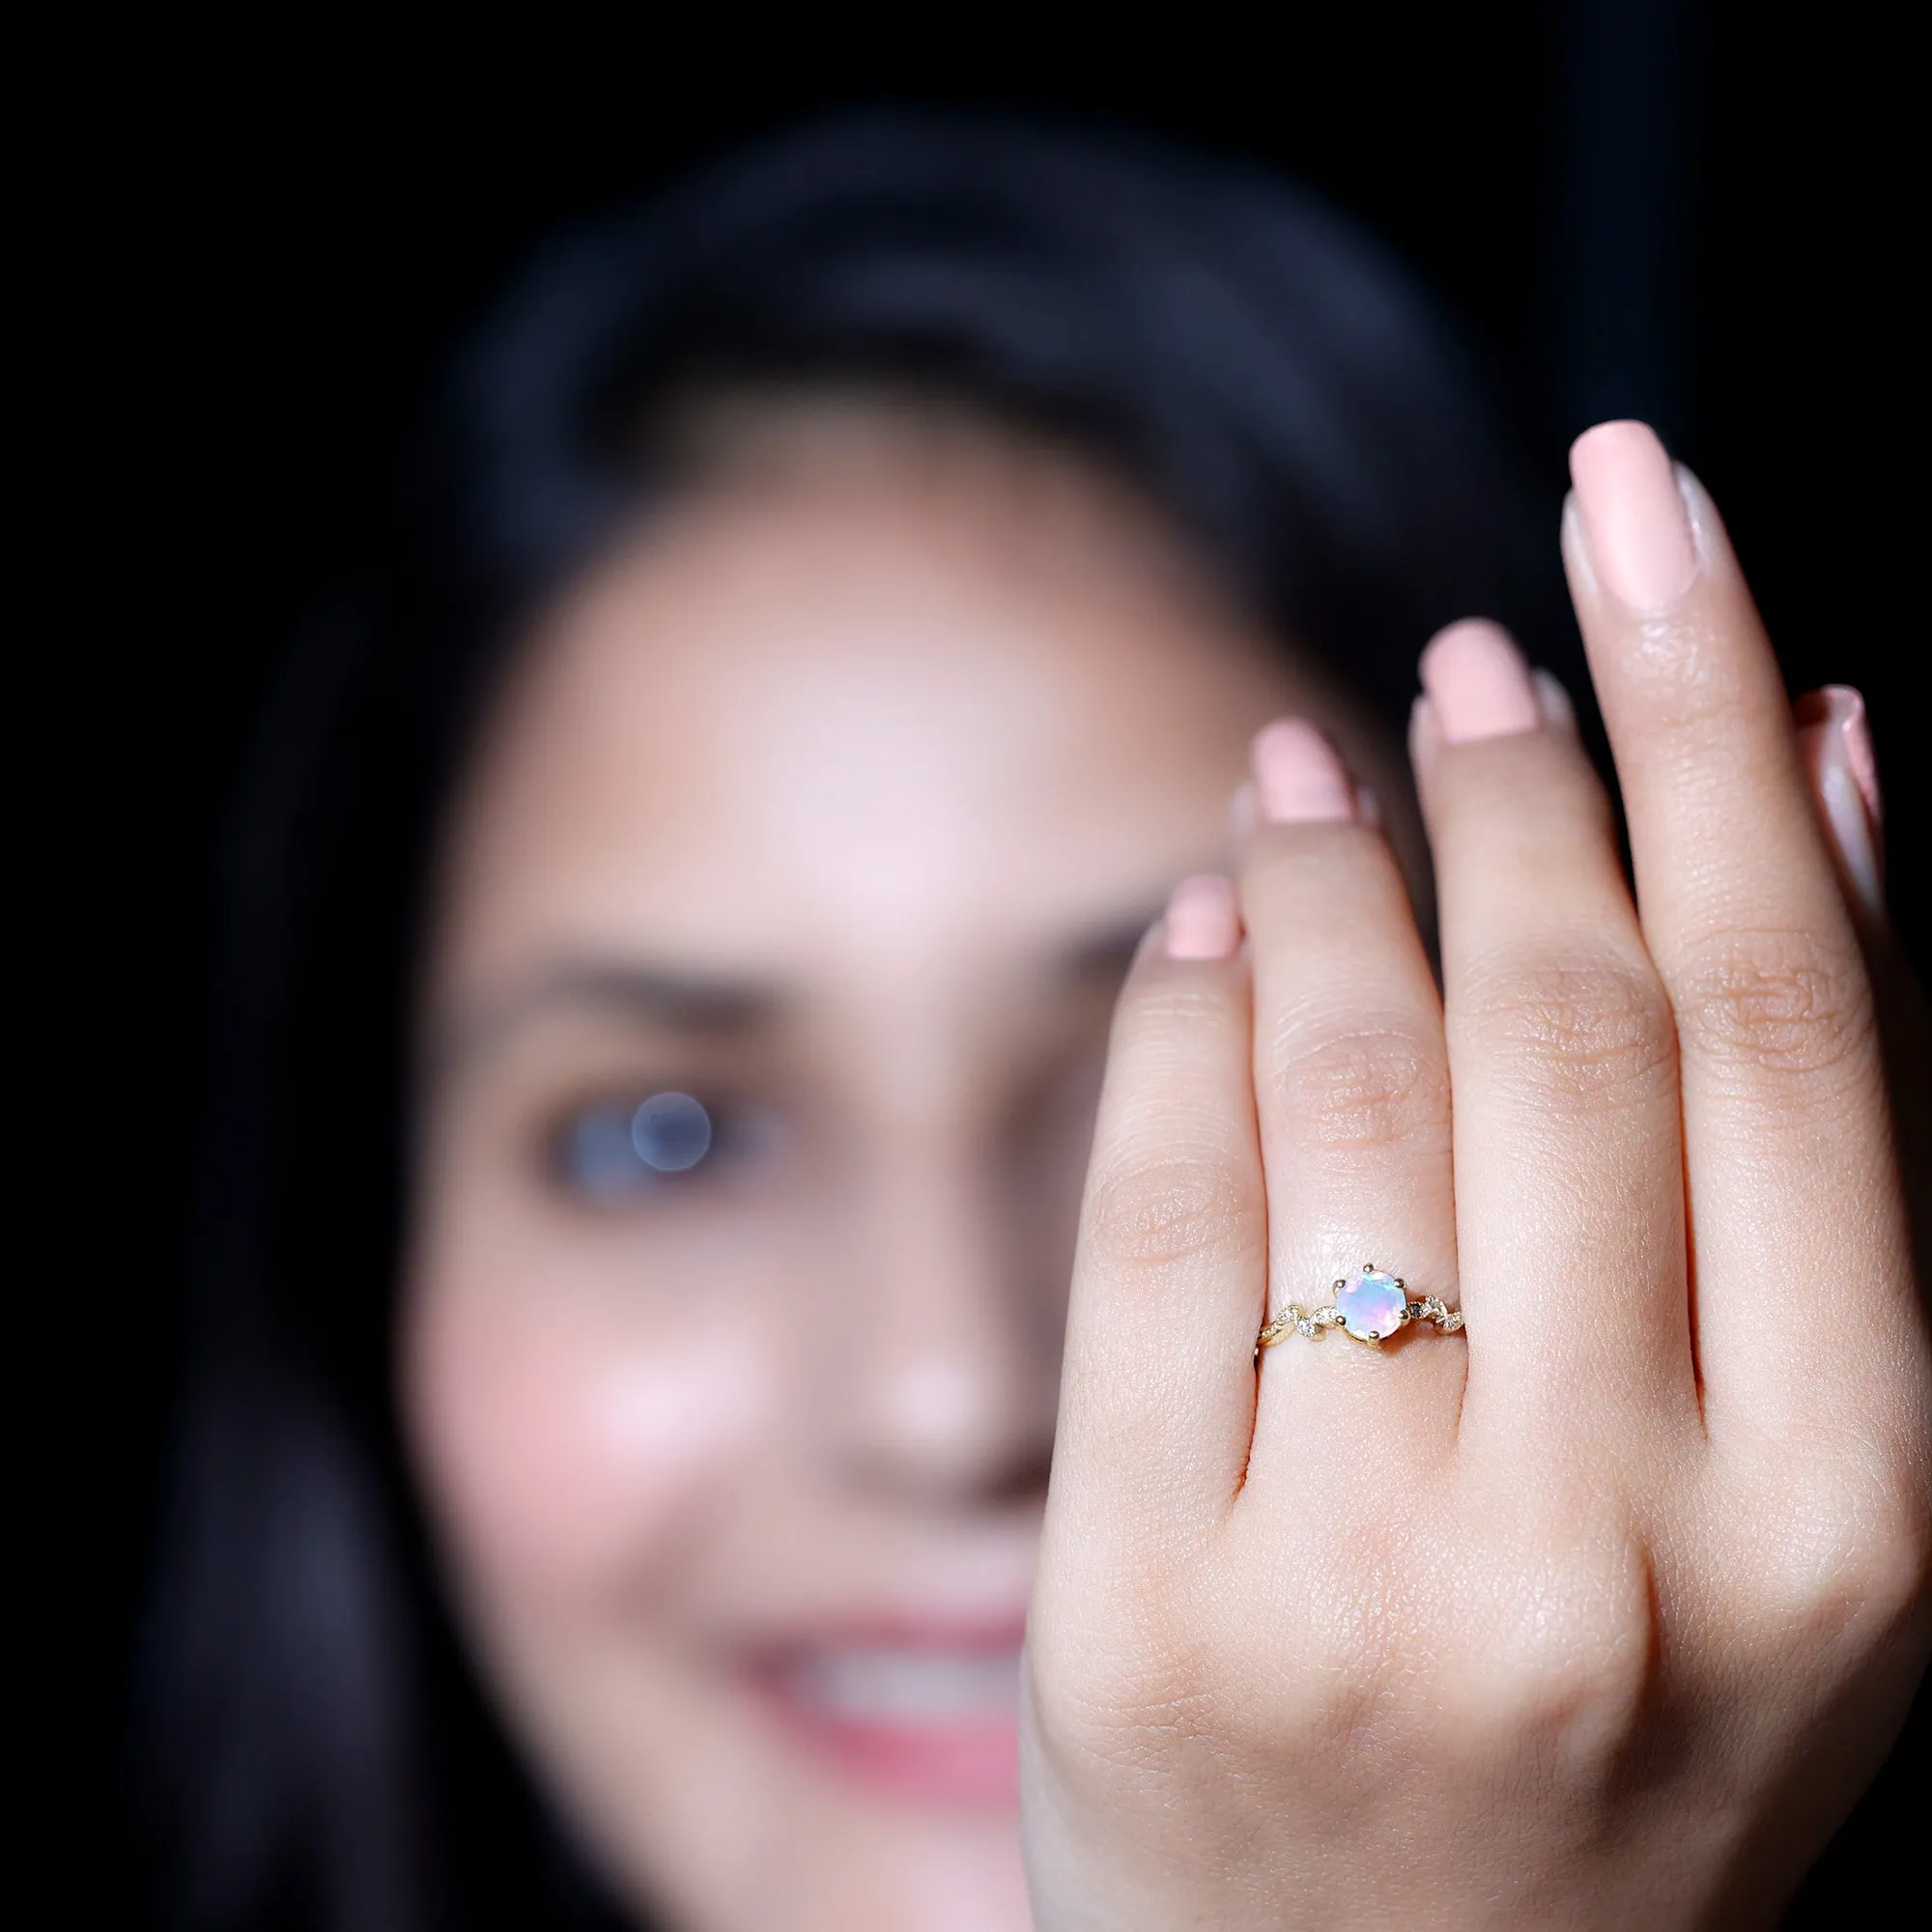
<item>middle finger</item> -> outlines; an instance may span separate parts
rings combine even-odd
[[[1567,701],[1551,683],[1540,696],[1513,642],[1493,624],[1453,625],[1427,651],[1412,745],[1436,869],[1450,1061],[1455,1085],[1457,1215],[1472,1362],[1463,1431],[1494,1426],[1516,1439],[1541,1420],[1540,1439],[1586,1446],[1599,1432],[1619,1439],[1694,1406],[1675,1044],[1668,1008],[1623,878],[1607,799],[1569,722]]]

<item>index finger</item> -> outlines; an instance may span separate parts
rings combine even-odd
[[[1643,935],[1668,997],[1680,1046],[1686,1173],[1694,1257],[1695,1331],[1707,1400],[1755,1409],[1760,1423],[1788,1423],[1794,1403],[1814,1406],[1823,1389],[1814,1336],[1828,1325],[1842,1355],[1861,1331],[1880,1350],[1910,1303],[1910,1274],[1877,1260],[1905,1252],[1871,996],[1859,945],[1805,783],[1780,672],[1713,503],[1641,423],[1593,429],[1572,452],[1577,492],[1565,521],[1565,556],[1626,804]]]

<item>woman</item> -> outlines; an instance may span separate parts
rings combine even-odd
[[[688,1929],[1704,1921],[1768,1922],[1886,1755],[1925,1661],[1927,1363],[1863,959],[1885,960],[1874,773],[1856,697],[1828,692],[1790,715],[1712,505],[1634,424],[1583,439],[1563,546],[1591,667],[1565,659],[1536,562],[1541,536],[1424,310],[1359,240],[1276,186],[1196,161],[1042,133],[877,121],[813,132],[565,242],[537,265],[456,367],[393,510],[289,675],[240,825],[222,1123],[207,1199],[202,1315],[147,1669],[156,1897],[193,1925],[645,1922]],[[1593,677],[1622,777],[1640,915],[1575,716]]]

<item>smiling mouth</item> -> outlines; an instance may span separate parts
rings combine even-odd
[[[820,1766],[887,1797],[930,1804],[1009,1804],[1016,1799],[1019,1649],[1016,1637],[995,1643],[921,1640],[872,1640],[799,1646],[754,1672],[765,1702],[792,1743]]]

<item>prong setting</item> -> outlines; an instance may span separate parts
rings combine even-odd
[[[1291,1302],[1260,1330],[1255,1356],[1293,1332],[1314,1340],[1325,1329],[1339,1327],[1362,1345],[1379,1350],[1382,1342],[1411,1324],[1433,1324],[1440,1333],[1456,1333],[1463,1328],[1463,1316],[1434,1294],[1410,1299],[1406,1280],[1366,1263],[1358,1273],[1333,1283],[1334,1302],[1311,1310]]]

